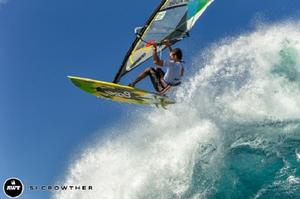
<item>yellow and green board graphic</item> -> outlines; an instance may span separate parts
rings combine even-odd
[[[73,83],[75,85],[81,89],[95,96],[100,98],[109,99],[114,101],[134,104],[147,105],[151,105],[160,106],[164,107],[170,104],[174,104],[175,102],[167,97],[163,96],[143,90],[131,87],[108,82],[101,81],[85,78],[80,77],[68,76],[68,77]]]

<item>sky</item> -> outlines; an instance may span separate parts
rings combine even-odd
[[[150,109],[145,107],[117,103],[98,99],[81,91],[70,83],[66,76],[73,75],[108,81],[112,80],[134,38],[134,27],[142,26],[160,1],[154,0],[101,1],[97,0],[53,0],[49,1],[33,0],[0,0],[0,150],[0,181],[2,185],[8,177],[18,177],[27,185],[52,185],[65,176],[68,167],[84,148],[98,139],[105,139],[105,134],[108,129],[120,124],[126,120],[126,116],[134,110]],[[274,23],[284,20],[300,20],[300,0],[253,0],[249,1],[235,0],[227,1],[215,0],[195,26],[191,33],[191,37],[176,45],[184,50],[184,58],[187,63],[199,52],[216,42],[228,37],[233,37],[243,33],[253,31],[259,22]],[[25,191],[23,198],[50,198],[50,192],[44,191],[29,192]],[[126,77],[123,83],[127,84],[131,79],[152,62],[149,62]],[[139,87],[151,89],[150,82],[146,80]],[[2,192],[0,198],[5,198]]]

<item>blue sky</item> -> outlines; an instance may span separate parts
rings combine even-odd
[[[50,1],[30,0],[0,0],[0,136],[0,180],[1,184],[8,177],[15,176],[21,178],[25,184],[53,184],[63,176],[69,164],[80,150],[91,143],[94,137],[100,137],[105,130],[125,120],[127,113],[135,109],[143,109],[144,107],[115,103],[95,98],[74,87],[65,76],[74,75],[93,78],[106,81],[111,81],[119,67],[125,54],[134,38],[133,29],[143,24],[160,1],[156,0],[101,1],[97,0],[54,0]],[[284,20],[300,18],[300,5],[299,0],[256,0],[246,1],[238,0],[226,1],[216,0],[196,25],[191,33],[191,37],[177,45],[183,49],[187,64],[196,52],[227,36],[233,36],[253,30],[257,21],[263,20],[268,23]],[[50,192],[25,192],[24,198],[46,198],[50,196]],[[141,68],[125,79],[125,83],[143,69]],[[149,81],[145,81],[141,86],[150,90]],[[4,197],[2,192],[0,198]]]

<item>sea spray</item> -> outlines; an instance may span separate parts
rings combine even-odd
[[[93,191],[57,192],[52,196],[57,199],[104,198],[110,199],[161,198],[167,199],[176,198],[293,198],[300,198],[300,77],[300,25],[297,21],[271,25],[260,25],[255,32],[241,35],[237,37],[224,39],[206,50],[204,55],[195,57],[192,66],[199,71],[182,85],[175,93],[177,104],[170,106],[168,110],[156,109],[144,112],[135,112],[124,125],[127,128],[114,128],[119,136],[105,140],[84,150],[81,156],[71,165],[62,183],[67,184],[90,184],[94,187]]]

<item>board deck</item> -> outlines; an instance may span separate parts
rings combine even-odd
[[[118,84],[86,78],[71,76],[67,76],[73,83],[75,85],[81,89],[97,97],[125,103],[145,105],[152,105],[165,107],[170,104],[174,104],[175,102],[167,97],[166,96],[162,96],[158,94],[135,88]]]

